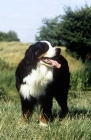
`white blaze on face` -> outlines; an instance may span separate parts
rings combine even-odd
[[[61,67],[61,63],[60,65],[56,60],[49,59],[51,58],[55,56],[56,56],[56,49],[54,48],[53,47],[50,43],[51,42],[46,41],[42,41],[40,42],[44,42],[48,44],[49,48],[45,55],[44,56],[44,57],[40,63],[43,64],[47,65],[47,66],[51,67],[55,66],[53,67],[60,68]],[[46,57],[47,57],[47,58],[46,59]]]

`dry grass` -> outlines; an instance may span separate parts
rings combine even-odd
[[[71,72],[78,70],[80,70],[83,66],[82,61],[80,60],[78,60],[74,58],[66,52],[66,48],[65,47],[61,47],[61,54],[67,59],[69,66]]]
[[[14,63],[12,64],[17,65],[22,58],[23,58],[25,51],[28,47],[30,44],[27,44],[19,42],[1,42],[0,45],[0,57],[6,61],[10,63]]]
[[[23,57],[26,50],[29,46],[31,44],[26,43],[16,42],[0,42],[0,57],[3,58],[3,59],[11,64],[14,64],[16,66],[20,61]],[[82,68],[83,65],[82,64],[81,60],[77,60],[69,55],[66,51],[66,48],[65,47],[61,47],[61,53],[68,61],[68,62],[70,69],[71,72],[75,71],[81,68]]]

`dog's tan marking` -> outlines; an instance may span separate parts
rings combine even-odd
[[[42,109],[40,116],[40,125],[43,126],[48,126],[49,119],[45,113],[44,114]]]
[[[37,58],[40,59],[46,55],[46,53],[45,53],[41,55]]]

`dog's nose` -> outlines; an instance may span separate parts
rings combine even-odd
[[[60,54],[61,49],[60,48],[56,48],[56,53],[59,54]]]

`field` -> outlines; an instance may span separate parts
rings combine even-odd
[[[13,42],[1,42],[0,45],[0,58],[4,59],[6,61],[10,64],[12,64],[16,66],[20,61],[23,57],[26,49],[30,46],[30,44],[26,44],[19,42],[21,43],[17,42],[19,43]],[[75,59],[66,53],[68,52],[65,51],[65,47],[61,47],[61,53],[68,61],[70,69],[70,71],[76,71],[79,67],[79,70],[82,66],[82,63],[80,59],[79,61]]]
[[[63,120],[59,117],[59,113],[60,109],[57,103],[54,98],[52,111],[53,117],[53,121],[49,122],[49,123],[48,127],[42,128],[44,127],[39,126],[38,120],[40,111],[39,110],[39,106],[35,108],[33,115],[28,124],[24,125],[21,120],[21,107],[19,98],[17,92],[15,88],[15,76],[14,78],[16,66],[22,58],[23,58],[25,50],[28,48],[29,44],[20,43],[12,42],[8,43],[4,42],[0,42],[0,58],[1,56],[0,63],[0,122],[0,140],[91,140],[91,91],[76,91],[70,90],[69,93],[68,100],[69,114]],[[66,51],[64,47],[61,47],[62,52],[61,52],[63,56],[65,56],[68,61],[71,73],[77,71],[79,67],[79,69],[83,68],[83,64],[82,64],[81,60],[77,60],[71,57]]]

